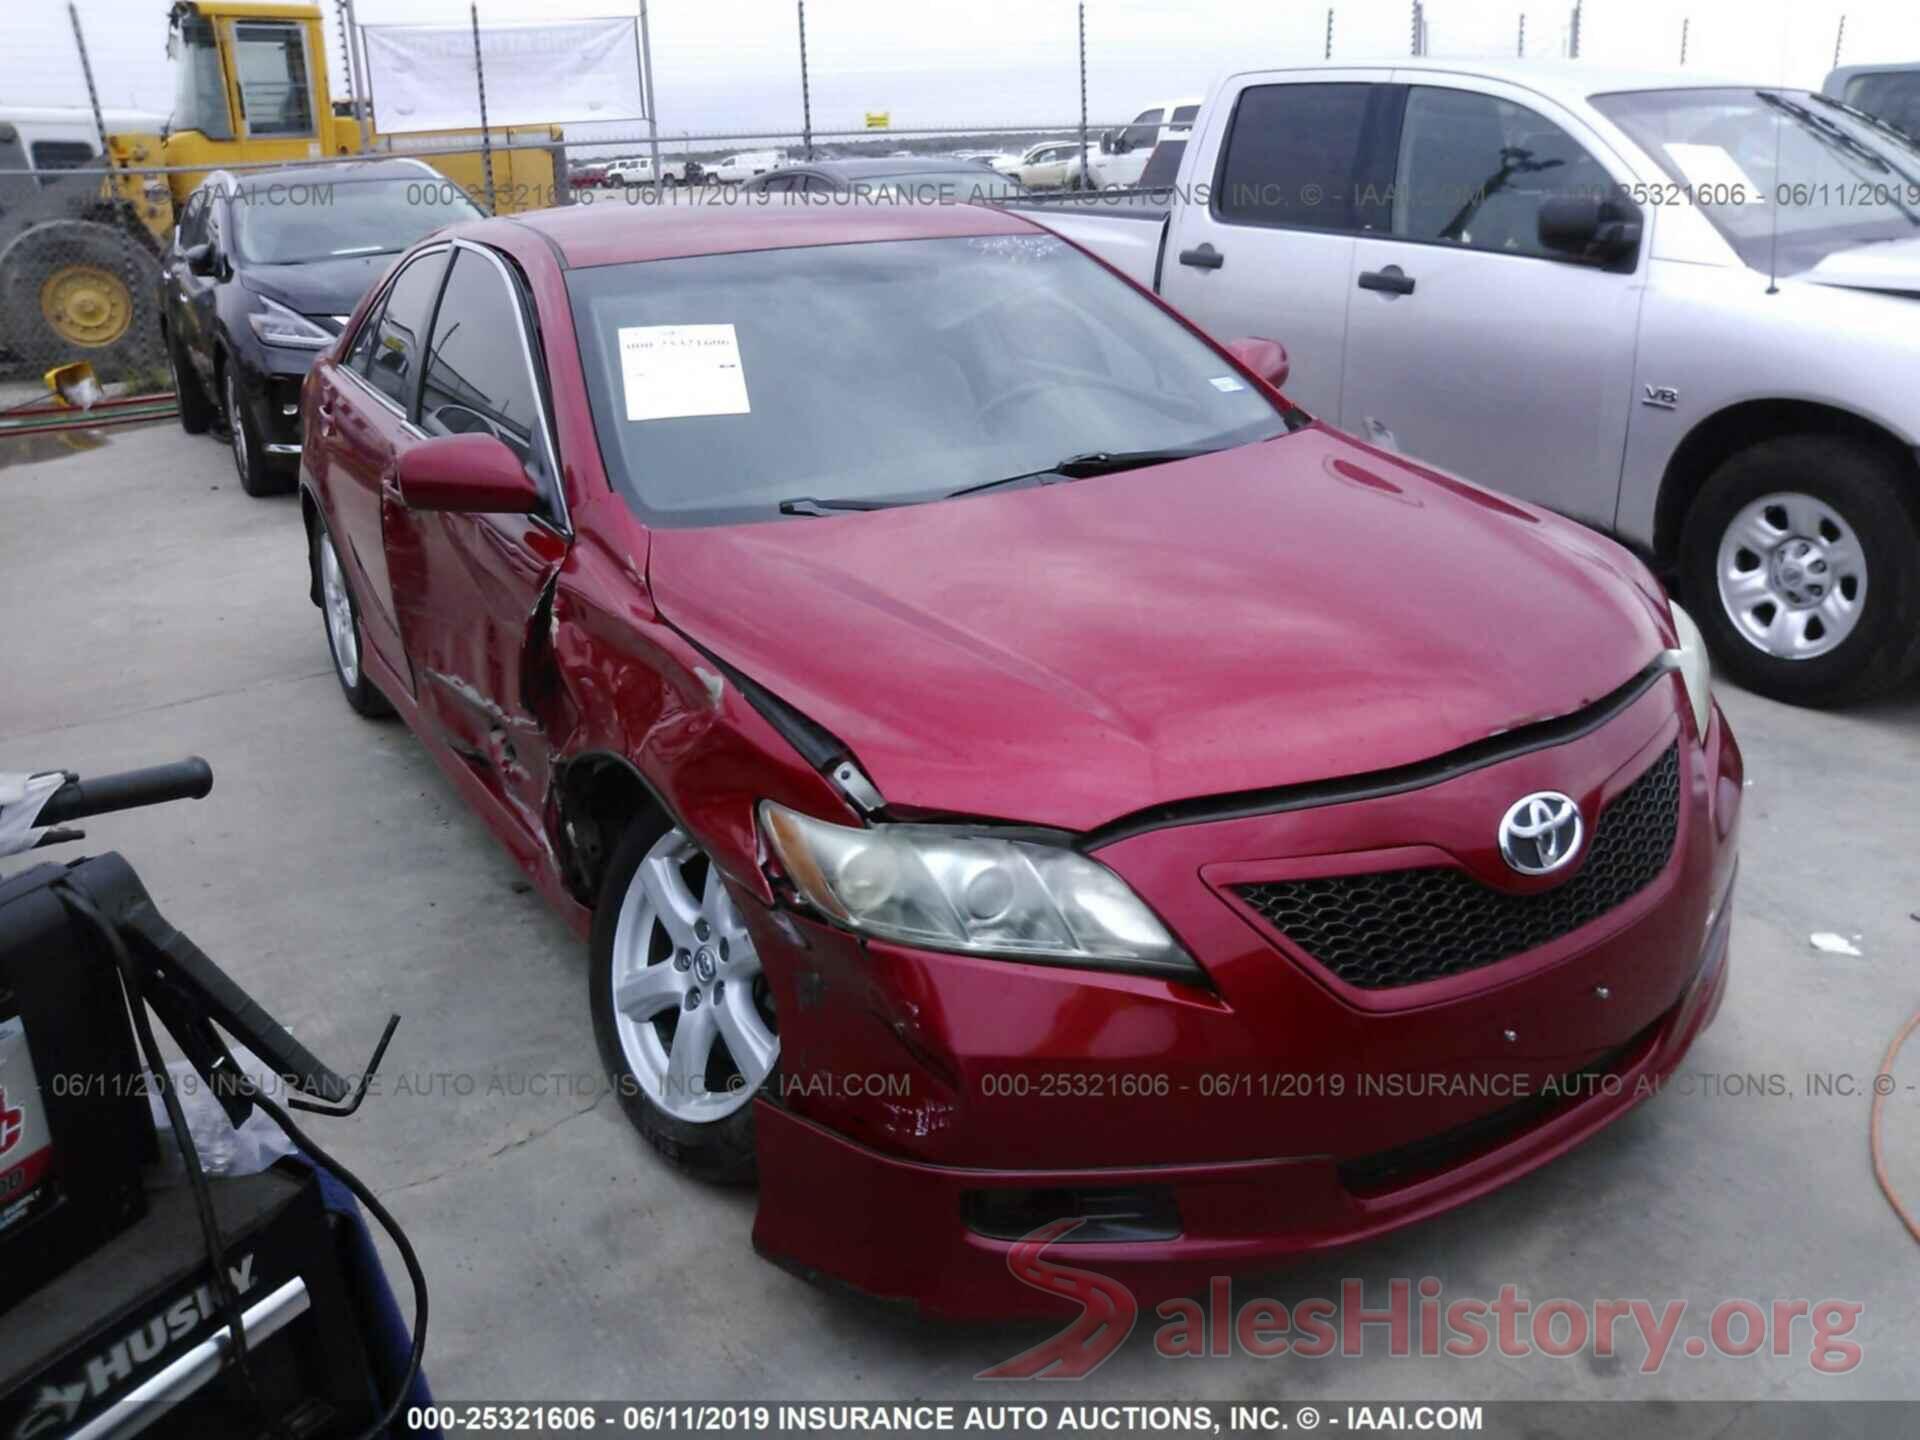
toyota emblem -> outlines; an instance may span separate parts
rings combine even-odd
[[[1579,807],[1569,796],[1556,792],[1537,792],[1521,798],[1505,814],[1499,828],[1499,847],[1503,858],[1512,869],[1525,875],[1547,875],[1567,865],[1579,850],[1584,829]]]

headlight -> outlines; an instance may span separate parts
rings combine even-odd
[[[1698,736],[1704,743],[1712,710],[1711,669],[1703,637],[1691,618],[1679,604],[1673,602],[1670,607],[1677,635],[1678,646],[1670,652],[1682,677],[1693,709]]]
[[[759,816],[771,849],[803,897],[820,911],[854,930],[927,948],[1073,965],[1141,971],[1198,982],[1203,974],[1156,917],[1113,871],[1065,847],[1033,841],[1000,839],[943,826],[892,824],[858,829],[824,822],[763,800]]]
[[[257,337],[267,345],[289,348],[322,349],[332,344],[334,337],[323,328],[285,306],[264,297],[255,297],[261,307],[248,315],[248,321]]]

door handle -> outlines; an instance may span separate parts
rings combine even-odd
[[[1412,277],[1407,276],[1398,265],[1389,265],[1378,271],[1362,271],[1358,278],[1358,288],[1377,291],[1393,295],[1407,295],[1414,292],[1416,283]]]
[[[1204,243],[1197,247],[1185,249],[1179,253],[1178,259],[1181,264],[1203,269],[1220,269],[1224,263],[1224,256],[1210,243]]]

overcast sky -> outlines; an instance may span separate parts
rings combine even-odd
[[[815,130],[857,127],[866,110],[890,110],[896,127],[988,124],[1035,125],[1077,120],[1076,7],[1070,0],[808,0],[808,42]],[[1683,16],[1691,18],[1688,67],[1777,84],[1817,85],[1832,64],[1837,22],[1847,15],[1842,63],[1920,59],[1920,0],[1586,0],[1581,57],[1595,64],[1677,65]],[[1319,58],[1328,8],[1323,0],[1185,0],[1087,0],[1089,103],[1095,124],[1127,118],[1154,99],[1201,91],[1224,66]],[[800,127],[798,28],[792,0],[652,0],[649,11],[662,135]],[[170,72],[164,55],[166,0],[78,0],[103,104],[166,112],[171,102]],[[64,5],[6,0],[0,20],[0,105],[86,103]],[[1523,9],[1530,57],[1563,53],[1571,0],[1428,0],[1429,49],[1434,56],[1513,55]],[[1406,0],[1335,0],[1334,58],[1376,58],[1407,53],[1410,8]],[[481,21],[637,13],[633,0],[480,0]],[[467,21],[464,0],[354,0],[360,24]],[[328,20],[334,93],[345,94],[333,0],[320,0]]]

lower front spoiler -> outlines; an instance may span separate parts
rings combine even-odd
[[[1016,1241],[980,1234],[965,1220],[971,1192],[1152,1189],[1170,1193],[1179,1214],[1179,1233],[1170,1239],[1084,1243],[1057,1240],[1050,1252],[1057,1261],[1099,1272],[1127,1286],[1141,1305],[1204,1291],[1212,1276],[1259,1268],[1298,1255],[1366,1240],[1466,1203],[1536,1169],[1570,1150],[1656,1092],[1717,1012],[1727,982],[1728,904],[1704,945],[1700,971],[1675,1007],[1604,1065],[1605,1081],[1550,1106],[1525,1101],[1507,1126],[1476,1124],[1458,1137],[1436,1136],[1410,1164],[1379,1156],[1344,1164],[1329,1156],[1073,1171],[961,1169],[886,1156],[761,1097],[754,1114],[761,1194],[753,1235],[756,1251],[784,1267],[942,1318],[977,1320],[1071,1315],[1076,1302],[1022,1283],[1008,1266]],[[1365,1174],[1391,1176],[1379,1185],[1355,1178]]]

